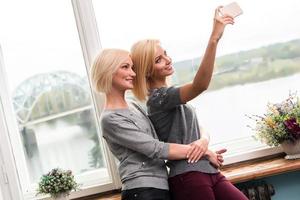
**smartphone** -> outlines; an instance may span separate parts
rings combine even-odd
[[[224,15],[226,14],[232,16],[234,18],[242,14],[243,12],[239,5],[235,2],[233,2],[221,8],[220,9],[221,14]]]

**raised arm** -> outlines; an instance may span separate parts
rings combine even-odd
[[[197,72],[193,80],[193,82],[185,85],[180,88],[180,97],[182,102],[185,103],[191,100],[200,94],[207,89],[211,80],[212,75],[214,66],[215,59],[217,46],[218,42],[222,35],[224,31],[225,26],[228,24],[234,24],[233,18],[229,16],[219,16],[219,6],[215,11],[214,19],[213,28],[211,35],[209,39],[207,47],[201,63]]]

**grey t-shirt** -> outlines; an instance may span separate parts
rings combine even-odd
[[[194,108],[187,104],[183,104],[180,99],[179,88],[173,87],[162,87],[162,88],[151,90],[149,98],[147,102],[148,115],[152,122],[154,126],[159,139],[165,142],[172,143],[185,144],[189,144],[194,141],[200,139],[200,130],[196,114]],[[219,171],[215,168],[214,168],[206,158],[203,158],[197,162],[192,164],[187,162],[186,160],[172,161],[168,161],[167,165],[170,169],[170,177],[190,171],[198,171],[206,173],[216,173]]]
[[[168,190],[167,174],[167,170],[163,159],[167,159],[169,150],[169,145],[159,141],[154,128],[146,114],[143,110],[136,105],[132,105],[127,109],[123,109],[105,110],[102,115],[101,126],[102,124],[102,133],[111,151],[116,157],[120,161],[119,166],[119,172],[122,183],[122,189],[125,190],[143,187],[150,187]]]

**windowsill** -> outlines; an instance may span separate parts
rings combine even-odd
[[[267,157],[261,158],[247,161],[224,166],[221,171],[227,178],[229,180],[234,184],[262,178],[266,177],[285,173],[300,170],[300,159],[296,160],[288,160],[284,159],[284,153],[274,155]],[[81,198],[80,200],[88,199],[91,200],[100,200],[104,199],[109,200],[120,200],[119,194],[111,194],[109,195],[100,195],[97,197],[91,199],[89,198]]]
[[[275,175],[281,174],[298,170],[300,170],[300,159],[296,160],[288,160],[284,159],[284,153],[281,153],[268,157],[252,160],[247,161],[239,163],[228,165],[222,168],[221,172],[233,183],[239,183],[262,178]]]

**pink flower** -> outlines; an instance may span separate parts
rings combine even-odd
[[[291,118],[286,120],[285,119],[284,124],[288,131],[291,135],[292,138],[296,140],[299,139],[300,139],[300,127],[295,118]]]

